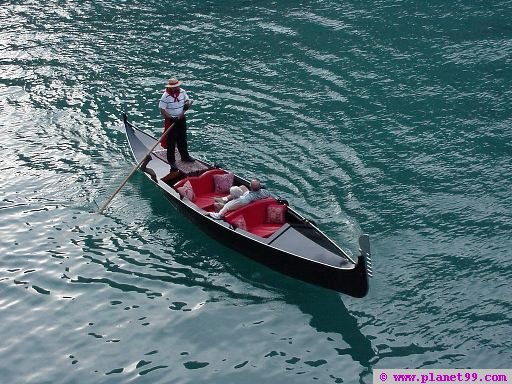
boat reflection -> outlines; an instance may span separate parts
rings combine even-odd
[[[305,286],[303,290],[291,292],[285,295],[284,300],[289,304],[296,305],[303,313],[311,316],[310,324],[317,332],[326,334],[339,335],[348,346],[345,348],[334,348],[339,355],[349,354],[353,360],[358,362],[365,367],[370,367],[371,360],[376,356],[371,344],[369,338],[362,333],[358,324],[358,319],[348,311],[339,294],[327,290],[314,287],[310,288]]]

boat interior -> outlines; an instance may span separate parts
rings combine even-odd
[[[243,235],[276,248],[291,253],[319,262],[337,267],[350,268],[355,264],[343,251],[318,229],[312,221],[305,218],[288,206],[287,200],[270,198],[265,198],[228,212],[221,223],[238,231]],[[160,147],[147,156],[147,150],[154,145],[155,139],[139,130],[134,128],[126,130],[135,158],[142,162],[141,169],[165,190],[171,190],[200,214],[205,214],[218,211],[215,199],[227,196],[231,186],[245,187],[249,189],[250,181],[228,172],[221,168],[200,160],[192,162],[183,162],[176,150],[177,172],[169,173],[169,167],[166,156],[166,150]]]
[[[187,198],[199,208],[205,211],[205,214],[218,211],[221,207],[221,203],[215,200],[228,196],[230,187],[235,186],[239,186],[249,190],[249,183],[224,170],[219,168],[204,171],[196,176],[188,176],[183,174],[177,177],[175,182],[170,185],[180,194],[181,198]],[[223,219],[233,227],[238,228],[260,237],[267,238],[272,235],[292,219],[288,216],[288,207],[284,202],[270,197],[250,203],[227,213]]]

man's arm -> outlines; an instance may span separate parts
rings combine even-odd
[[[188,96],[188,95],[185,90],[183,90],[184,94],[184,111],[187,111],[190,107],[192,103],[192,102]]]
[[[167,118],[172,119],[171,115],[163,108],[160,108],[160,113],[161,111],[162,116]]]

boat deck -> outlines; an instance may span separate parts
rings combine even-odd
[[[176,149],[175,153],[176,165],[179,171],[185,176],[195,176],[209,169],[210,168],[203,164],[198,161],[195,161],[192,163],[182,161],[179,153]],[[168,164],[167,157],[167,150],[162,148],[163,149],[157,149],[151,153],[160,160]]]
[[[338,267],[350,267],[353,265],[338,254],[326,249],[325,244],[321,245],[313,241],[304,241],[306,234],[303,233],[306,228],[301,228],[291,225],[284,231],[274,238],[270,240],[268,244],[279,249],[282,249],[297,255],[307,255],[306,258],[321,263]],[[310,236],[315,234],[311,231]]]

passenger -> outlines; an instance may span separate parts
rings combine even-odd
[[[242,196],[246,194],[250,190],[244,185],[240,185],[242,186],[234,186],[230,188],[230,194],[224,197],[216,197],[213,199],[217,202],[225,204],[225,203]]]
[[[241,186],[232,186],[230,189],[230,193],[228,196],[222,197],[216,197],[214,200],[214,207],[216,212],[219,212],[224,206],[227,203],[231,201],[239,198],[249,191],[249,189],[243,185]]]
[[[251,202],[262,199],[268,197],[275,197],[272,193],[266,190],[261,188],[261,182],[257,179],[253,179],[250,183],[250,190],[244,193],[241,197],[235,198],[234,196],[228,197],[229,200],[222,208],[218,213],[212,212],[207,212],[206,214],[215,219],[222,219],[227,212],[239,208],[248,204]],[[231,188],[230,191],[231,194]]]

